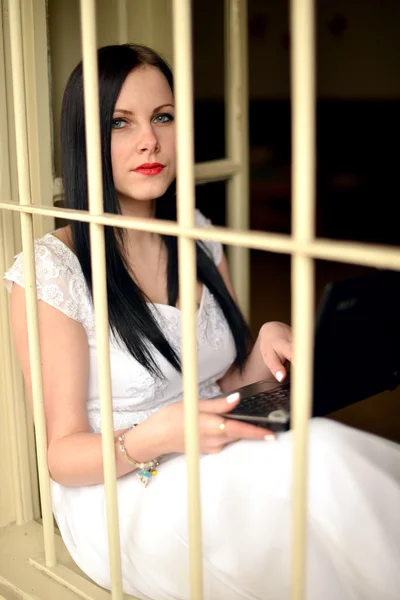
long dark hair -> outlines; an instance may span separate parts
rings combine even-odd
[[[181,370],[179,357],[169,343],[157,323],[142,291],[129,274],[123,252],[123,230],[116,230],[112,227],[105,227],[108,308],[110,329],[116,339],[122,341],[131,355],[153,374],[160,376],[160,370],[152,354],[150,345],[154,346],[177,371]],[[170,68],[160,56],[148,47],[128,44],[103,47],[98,50],[98,60],[104,208],[107,213],[122,214],[113,180],[111,160],[111,127],[114,107],[121,88],[128,74],[137,67],[150,66],[158,68],[165,77],[173,91],[173,76]],[[62,173],[66,202],[69,207],[79,210],[88,210],[88,189],[87,185],[82,63],[79,63],[70,76],[64,94],[61,119],[61,139]],[[250,337],[249,329],[240,311],[233,300],[205,245],[197,241],[197,277],[211,292],[220,306],[229,325],[236,345],[236,363],[242,369],[247,357]],[[90,291],[92,294],[92,281],[89,224],[73,220],[71,224],[74,248]],[[179,295],[177,238],[173,236],[162,236],[168,253],[167,280],[169,306],[175,306]],[[176,220],[176,199],[172,185],[162,198],[156,200],[156,218]]]

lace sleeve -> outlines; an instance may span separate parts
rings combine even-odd
[[[222,257],[223,251],[221,243],[213,241],[204,241],[203,243],[210,253],[217,267],[221,261]],[[212,227],[212,221],[206,217],[196,208],[195,215],[195,223],[197,227]]]
[[[93,329],[91,316],[90,301],[85,280],[81,271],[74,262],[78,260],[69,249],[53,236],[49,234],[40,240],[35,242],[35,260],[37,295],[38,300],[42,300],[65,314],[72,319],[83,324],[88,333]],[[20,252],[11,268],[5,273],[4,277],[6,288],[11,292],[13,282],[25,288],[25,283],[23,259],[23,254]]]

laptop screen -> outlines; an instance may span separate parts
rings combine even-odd
[[[400,273],[392,271],[377,271],[371,275],[330,284],[325,290],[321,302],[316,324],[314,355],[314,415],[323,415],[386,390],[395,388],[400,382]]]

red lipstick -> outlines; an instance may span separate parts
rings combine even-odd
[[[159,163],[144,163],[136,168],[134,171],[141,174],[149,176],[153,176],[158,174],[162,171],[165,166]]]

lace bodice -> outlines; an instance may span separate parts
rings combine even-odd
[[[90,424],[93,431],[101,431],[96,336],[92,298],[76,255],[60,240],[50,233],[35,242],[35,254],[37,297],[65,314],[70,318],[81,323],[86,332],[89,346],[90,362],[87,407]],[[163,376],[159,378],[149,373],[110,335],[110,357],[113,405],[114,427],[120,429],[143,421],[162,406],[180,400],[182,396],[182,378],[154,347],[154,356]],[[210,291],[204,285],[200,306],[197,313],[197,340],[198,354],[199,396],[205,398],[217,394],[220,390],[217,382],[233,362],[235,355],[235,347],[231,333],[221,310]],[[168,305],[150,304],[152,312],[173,348],[180,354],[181,322],[179,309]],[[12,268],[4,275],[7,288],[11,290],[13,281],[24,287],[23,253],[17,256]],[[215,242],[205,242],[206,247],[217,265],[222,256],[222,246]],[[210,221],[196,210],[196,226],[211,226]]]

